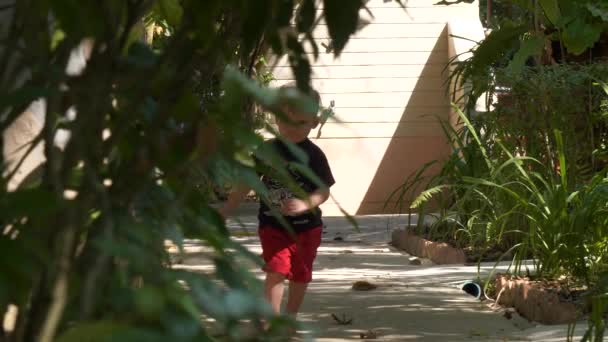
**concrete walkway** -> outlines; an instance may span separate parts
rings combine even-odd
[[[310,286],[299,318],[308,329],[303,334],[324,342],[361,340],[362,336],[381,341],[566,341],[567,326],[544,326],[531,323],[516,314],[505,314],[505,309],[493,309],[490,301],[479,302],[459,289],[464,280],[477,278],[477,267],[460,265],[438,266],[425,259],[420,266],[409,265],[409,255],[391,247],[388,243],[392,229],[405,225],[405,219],[392,216],[368,216],[357,218],[360,231],[355,231],[350,223],[342,217],[330,217],[325,219],[326,227],[315,265],[314,279]],[[237,240],[257,254],[261,251],[256,232],[256,220],[254,216],[241,216],[237,221],[229,221],[230,228]],[[187,255],[180,268],[193,269],[203,269],[211,266],[196,258],[191,258]],[[357,281],[366,281],[378,286],[369,291],[354,291],[351,286]],[[577,342],[584,332],[586,322],[579,322],[575,336]],[[352,324],[339,325],[331,315],[352,320]],[[493,265],[483,265],[481,271],[485,274],[491,270]],[[261,277],[262,272],[255,270]]]

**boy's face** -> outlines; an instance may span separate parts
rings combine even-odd
[[[315,114],[299,112],[290,108],[285,108],[284,112],[289,120],[286,120],[281,118],[277,118],[277,122],[279,133],[286,139],[291,142],[296,143],[300,142],[306,139],[312,129],[316,127],[318,123],[318,119]]]

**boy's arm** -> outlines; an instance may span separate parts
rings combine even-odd
[[[329,198],[330,194],[329,188],[321,188],[323,189],[318,189],[309,194],[308,200],[302,200],[294,198],[284,201],[282,206],[281,211],[283,215],[292,216],[298,215],[311,210],[319,206],[323,203]]]
[[[240,203],[247,194],[251,191],[250,187],[244,184],[238,184],[229,194],[227,199],[223,206],[218,210],[221,215],[225,219],[238,207]]]
[[[324,203],[328,199],[330,195],[330,191],[328,187],[323,189],[318,189],[311,193],[308,199],[308,203],[309,207],[308,209],[313,209],[319,206]]]

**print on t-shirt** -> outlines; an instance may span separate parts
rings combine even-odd
[[[273,178],[267,175],[261,177],[264,184],[268,190],[268,200],[271,206],[270,209],[274,209],[280,211],[282,206],[285,201],[297,197],[291,190],[280,182]],[[290,172],[291,176],[299,188],[306,192],[308,187],[304,180],[299,174],[294,172]],[[273,216],[270,210],[263,213],[269,216]]]
[[[266,225],[278,228],[282,228],[283,224],[276,219],[275,215],[282,215],[280,210],[284,201],[294,198],[302,198],[291,190],[298,188],[305,194],[309,194],[319,188],[319,185],[301,173],[296,169],[289,167],[289,163],[296,162],[300,162],[289,150],[283,143],[278,140],[272,140],[268,142],[283,158],[293,182],[289,188],[272,175],[276,172],[267,166],[262,165],[265,170],[260,172],[261,179],[268,191],[267,195],[264,199],[260,198],[260,208],[258,214],[258,218],[261,226]],[[296,144],[301,149],[306,153],[308,159],[306,164],[328,188],[335,183],[334,179],[325,156],[321,150],[309,140],[307,139]],[[309,211],[293,216],[282,216],[296,231],[301,231],[313,228],[322,225],[321,215],[321,211],[318,207]]]
[[[263,181],[268,190],[268,200],[271,205],[272,209],[280,210],[283,202],[288,199],[294,198],[295,196],[292,191],[285,187],[279,182],[269,177],[264,177]],[[264,213],[267,215],[271,215],[270,210]]]

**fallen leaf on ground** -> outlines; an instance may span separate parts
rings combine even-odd
[[[352,288],[353,290],[360,291],[369,291],[377,288],[377,285],[371,283],[366,281],[357,281],[353,283]]]
[[[488,336],[488,333],[484,331],[476,329],[471,329],[469,333],[469,336],[474,337],[483,337]]]
[[[363,333],[360,333],[360,338],[363,339],[375,339],[378,337],[378,333],[372,330],[369,330]]]
[[[342,317],[338,317],[337,315],[332,313],[331,315],[334,320],[340,325],[348,325],[352,324],[353,319],[351,316],[350,318],[345,315],[347,314],[342,313]]]

